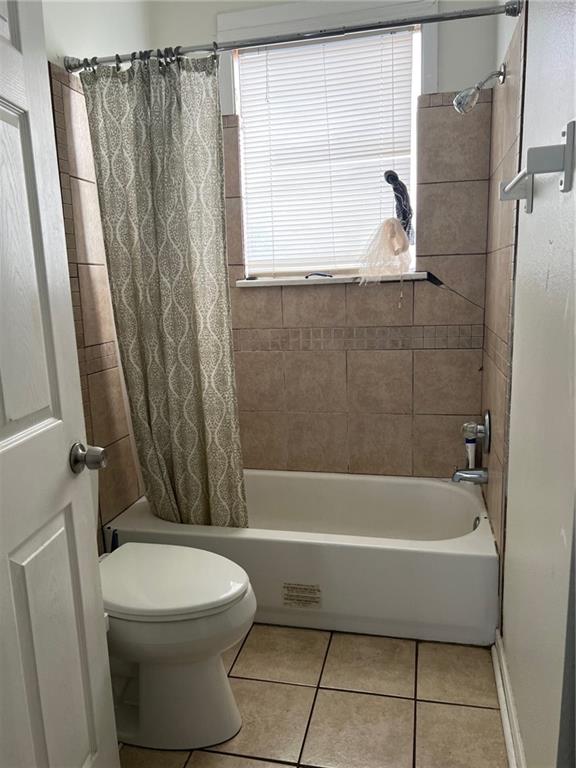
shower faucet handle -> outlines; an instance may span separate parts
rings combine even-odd
[[[482,441],[482,448],[484,453],[488,453],[490,450],[490,413],[487,409],[484,414],[482,423],[471,422],[467,422],[462,425],[462,434],[466,440],[473,440]]]
[[[462,432],[463,436],[467,439],[475,439],[479,437],[483,437],[484,433],[484,426],[475,422],[467,422],[462,425]]]

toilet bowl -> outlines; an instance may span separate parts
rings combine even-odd
[[[243,638],[251,626],[256,610],[256,601],[246,572],[232,561],[213,553],[188,547],[128,542],[102,559],[100,569],[105,609],[109,617],[108,639],[119,741],[140,746],[161,749],[191,749],[209,746],[230,739],[241,728],[241,720],[221,658],[222,653]]]

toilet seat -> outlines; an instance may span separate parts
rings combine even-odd
[[[241,600],[249,587],[249,579],[244,569],[228,559],[214,553],[188,547],[170,545],[129,542],[116,549],[101,561],[100,570],[105,610],[112,617],[133,621],[167,622],[188,620],[222,612]]]

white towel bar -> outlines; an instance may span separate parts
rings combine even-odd
[[[576,121],[570,121],[562,132],[562,136],[565,141],[561,144],[527,149],[526,168],[521,171],[509,182],[502,182],[500,186],[500,200],[525,200],[525,211],[530,214],[533,209],[534,185],[534,176],[538,174],[559,172],[562,174],[559,182],[560,192],[568,192],[572,190],[574,171],[574,150]]]

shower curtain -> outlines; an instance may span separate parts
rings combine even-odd
[[[104,66],[82,73],[94,154],[114,313],[136,440],[147,495],[157,516],[174,522],[226,526],[247,526],[234,374],[225,245],[222,137],[218,95],[217,62],[213,58],[135,61],[127,71]]]

